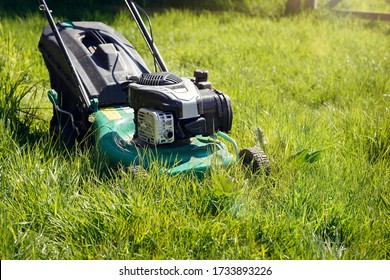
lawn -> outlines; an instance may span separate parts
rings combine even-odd
[[[154,39],[170,70],[182,76],[191,76],[194,69],[208,69],[214,86],[231,96],[234,113],[233,128],[230,134],[241,148],[256,145],[254,129],[261,126],[267,140],[266,151],[271,162],[272,171],[269,177],[259,174],[250,175],[238,165],[225,170],[214,170],[202,180],[183,175],[169,176],[152,170],[145,174],[133,175],[124,168],[107,169],[96,158],[92,147],[82,147],[68,151],[60,148],[50,137],[48,127],[52,111],[46,96],[50,86],[48,73],[37,47],[42,28],[46,25],[45,16],[37,11],[22,16],[4,15],[0,18],[0,159],[0,259],[355,259],[390,259],[390,35],[389,22],[369,21],[347,16],[341,18],[322,8],[313,12],[287,17],[262,17],[233,12],[212,12],[169,9],[152,13]],[[105,21],[131,41],[150,66],[152,59],[128,12],[119,10],[115,16],[106,17],[104,13],[87,13],[85,19]]]

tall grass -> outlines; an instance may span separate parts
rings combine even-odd
[[[275,17],[279,17],[283,15],[285,11],[285,7],[287,0],[276,0],[272,1],[258,0],[231,0],[225,1],[221,0],[199,1],[188,1],[166,0],[162,6],[171,6],[177,8],[181,8],[201,10],[204,9],[215,11],[232,11],[241,12],[253,15],[257,15]],[[144,6],[153,5],[154,1],[143,1]]]
[[[37,96],[37,78],[32,78],[33,65],[29,59],[30,51],[26,51],[24,47],[17,42],[19,39],[12,34],[7,27],[3,28],[2,24],[0,24],[0,96],[0,119],[5,122],[8,128],[17,133],[22,137],[28,134],[28,130],[32,125],[37,116],[37,104],[40,100]]]
[[[271,161],[272,173],[270,177],[248,174],[238,166],[212,172],[202,180],[187,176],[170,176],[152,171],[135,177],[124,168],[104,172],[93,156],[93,149],[77,148],[73,151],[61,151],[51,141],[46,129],[51,112],[50,108],[38,110],[39,119],[28,128],[40,130],[42,136],[34,141],[21,142],[7,126],[7,118],[2,112],[0,126],[0,252],[1,259],[390,259],[390,188],[390,105],[390,72],[388,27],[386,23],[365,21],[354,18],[338,18],[322,12],[272,20],[232,12],[218,13],[169,10],[152,15],[155,40],[170,70],[184,76],[191,76],[194,69],[208,69],[214,86],[231,96],[234,112],[233,136],[241,148],[255,145],[253,128],[261,126],[269,143],[266,148]],[[25,18],[2,20],[1,50],[10,50],[19,62],[1,68],[2,73],[24,73],[30,78],[21,80],[17,97],[35,84],[34,89],[44,97],[49,86],[48,75],[36,47],[43,23],[42,15],[32,14]],[[151,65],[150,55],[128,14],[120,13],[109,23],[129,39]],[[23,98],[17,105],[12,120],[22,119],[19,113],[24,104]],[[1,90],[0,104],[5,104],[9,91]],[[7,81],[7,75],[0,75],[1,83]]]

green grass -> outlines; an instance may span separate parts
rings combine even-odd
[[[268,142],[266,149],[271,161],[272,173],[270,177],[246,174],[240,167],[215,171],[203,180],[182,176],[159,175],[153,170],[145,175],[133,176],[124,169],[105,171],[96,160],[91,149],[60,151],[47,132],[51,111],[45,96],[49,86],[49,77],[37,48],[40,32],[46,23],[42,14],[31,14],[25,17],[2,18],[0,26],[0,188],[0,259],[390,259],[390,41],[388,23],[366,21],[350,17],[338,17],[321,11],[287,18],[269,19],[230,12],[218,13],[169,10],[152,15],[155,40],[170,70],[189,77],[194,69],[208,69],[214,86],[226,92],[232,99],[234,114],[232,134],[241,148],[255,145],[253,128],[261,125]],[[107,22],[133,42],[150,66],[151,58],[134,24],[127,13],[120,13]],[[317,151],[319,158],[304,156]],[[26,115],[26,108],[36,108]]]

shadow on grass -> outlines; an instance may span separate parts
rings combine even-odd
[[[101,17],[108,19],[114,19],[114,18],[119,10],[126,7],[123,1],[116,0],[108,1],[97,0],[93,1],[90,0],[86,1],[70,1],[48,0],[46,2],[48,6],[53,12],[53,16],[74,20],[93,20],[98,15]],[[33,13],[39,12],[39,6],[38,1],[33,1],[15,0],[13,1],[3,1],[0,4],[0,17],[6,17],[10,18],[17,17],[23,17]]]
[[[127,9],[127,7],[124,0],[110,0],[112,1],[98,0],[72,1],[46,0],[46,3],[52,11],[53,16],[75,21],[80,20],[88,20],[105,19],[110,21],[114,19],[121,10]],[[33,1],[15,0],[13,1],[4,1],[0,2],[0,17],[6,17],[10,18],[17,17],[23,17],[33,13],[39,12],[39,6],[38,1]],[[149,12],[163,9],[173,7],[181,8],[186,7],[191,9],[195,6],[189,4],[186,6],[182,4],[174,3],[176,1],[164,1],[139,0],[134,1]]]
[[[164,0],[160,1],[150,0],[136,0],[134,1],[150,13],[149,14],[167,9],[183,9],[195,11],[233,11],[253,15],[257,15],[269,17],[280,17],[284,15],[284,0],[275,0],[275,2],[252,0],[241,0],[231,1],[209,0],[196,1],[188,0]],[[109,1],[101,0],[69,1],[51,0],[46,0],[48,7],[53,11],[53,15],[75,21],[78,20],[91,20],[100,19],[113,20],[120,10],[127,9],[127,7],[124,0],[113,0]],[[38,1],[33,1],[15,0],[13,1],[3,1],[0,5],[0,17],[21,17],[39,11],[39,6]]]

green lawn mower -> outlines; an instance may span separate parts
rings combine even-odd
[[[147,13],[133,1],[124,0],[152,54],[156,70],[151,72],[132,44],[112,28],[101,22],[72,21],[54,22],[49,8],[44,0],[38,0],[40,9],[44,12],[49,23],[43,30],[39,43],[39,49],[43,57],[50,76],[51,88],[48,95],[53,107],[53,116],[49,126],[52,134],[69,146],[82,139],[91,138],[97,153],[109,165],[121,165],[133,168],[141,167],[146,170],[151,168],[152,163],[157,163],[160,171],[172,174],[190,172],[203,173],[213,167],[224,167],[241,162],[249,166],[255,172],[262,171],[268,174],[270,170],[269,161],[260,146],[239,151],[236,143],[228,134],[232,126],[233,113],[230,99],[226,94],[213,88],[208,79],[208,70],[195,70],[193,78],[180,77],[169,71],[141,17],[139,11]],[[224,143],[231,143],[234,148],[235,154],[230,153]]]

